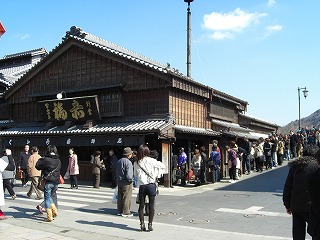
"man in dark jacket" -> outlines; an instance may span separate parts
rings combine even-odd
[[[310,174],[309,178],[308,179],[308,188],[311,201],[311,212],[310,219],[308,225],[308,232],[312,237],[313,240],[319,240],[320,238],[320,190],[319,192],[320,186],[320,149],[317,153],[317,158],[318,168],[314,173]]]
[[[18,167],[19,171],[22,171],[22,185],[23,187],[27,187],[27,183],[29,180],[29,178],[27,170],[28,164],[28,160],[31,155],[31,153],[29,151],[29,145],[25,145],[24,149],[25,150],[21,152],[19,158],[19,165]]]
[[[208,158],[206,153],[204,152],[206,151],[205,146],[201,146],[200,149],[201,160],[200,169],[200,180],[201,184],[207,184],[206,174],[207,164]]]
[[[251,154],[252,143],[249,141],[248,137],[245,137],[244,140],[243,148],[245,151],[243,157],[242,165],[242,169],[243,173],[251,174],[251,159],[253,159],[253,156]]]
[[[307,145],[304,149],[303,156],[295,159],[288,164],[290,168],[284,187],[283,196],[283,202],[285,207],[288,214],[292,215],[293,220],[292,231],[293,239],[298,240],[305,239],[306,231],[306,223],[308,223],[311,209],[310,202],[310,197],[308,191],[307,182],[308,176],[312,173],[316,171],[317,167],[317,163],[315,157],[317,152],[319,148],[315,145]]]
[[[60,183],[60,176],[61,162],[59,158],[57,148],[53,145],[49,145],[46,152],[45,157],[39,159],[36,164],[35,168],[42,171],[42,176],[44,176],[46,180],[44,191],[44,196],[45,204],[47,215],[46,221],[51,222],[58,214],[57,208],[53,200],[53,196],[56,192],[58,188],[58,184]]]
[[[297,146],[299,141],[297,136],[291,129],[290,131],[290,150],[293,158],[297,157]]]
[[[117,184],[117,163],[118,159],[113,150],[110,150],[109,153],[110,159],[110,163],[112,178],[112,188],[116,188]]]
[[[133,185],[133,167],[132,162],[128,159],[132,159],[133,152],[130,147],[126,147],[123,151],[123,157],[117,161],[117,175],[118,193],[118,197],[117,204],[118,214],[120,214],[124,217],[129,217],[133,216],[130,211]]]

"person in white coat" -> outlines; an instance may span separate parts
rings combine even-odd
[[[148,196],[149,202],[149,217],[148,230],[153,231],[152,224],[155,212],[155,198],[157,194],[157,178],[161,177],[165,169],[165,165],[161,162],[155,159],[150,157],[150,152],[149,148],[145,145],[141,145],[138,150],[137,155],[138,161],[134,162],[134,176],[138,177],[139,195],[139,211],[138,209],[140,224],[141,231],[146,231],[144,220],[144,215],[143,210],[144,212],[145,202],[146,196]]]
[[[3,184],[2,173],[6,168],[8,164],[8,162],[4,161],[1,157],[0,160],[0,220],[6,219],[6,217],[3,212],[2,213],[1,207],[5,205],[4,193],[3,188]]]

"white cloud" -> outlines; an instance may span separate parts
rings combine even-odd
[[[279,25],[274,25],[272,26],[268,26],[267,25],[266,30],[271,31],[278,31],[282,30],[283,26]]]
[[[212,38],[216,40],[229,39],[231,39],[235,36],[232,33],[228,32],[221,32],[218,31],[214,32],[212,35],[211,33],[211,38]]]
[[[31,35],[27,33],[25,34],[21,36],[20,35],[20,40],[24,40],[32,37],[31,36]]]
[[[204,15],[202,27],[209,30],[213,30],[214,32],[212,35],[214,39],[219,39],[230,38],[234,33],[243,31],[245,29],[255,24],[259,23],[260,18],[268,15],[265,13],[256,13],[258,12],[252,13],[246,12],[238,8],[233,11],[228,13],[220,13],[212,12],[214,13]]]
[[[276,1],[274,0],[268,0],[268,6],[270,7],[276,4]]]

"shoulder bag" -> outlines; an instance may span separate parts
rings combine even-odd
[[[146,175],[152,179],[153,180],[156,187],[156,194],[159,195],[158,183],[144,168],[138,163],[140,162],[137,162],[139,167],[140,167],[140,169],[144,171]]]
[[[46,175],[47,176],[41,175],[39,179],[37,188],[41,191],[44,191],[45,185],[48,178],[48,177],[52,175],[54,171],[55,171],[59,168],[60,164],[60,162],[57,167]]]

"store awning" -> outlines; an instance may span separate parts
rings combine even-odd
[[[130,121],[106,122],[97,124],[90,128],[84,128],[83,125],[74,125],[65,130],[63,126],[56,126],[46,130],[46,126],[43,124],[38,125],[32,124],[28,125],[26,124],[9,128],[5,130],[0,131],[0,137],[4,146],[22,146],[27,144],[30,145],[40,146],[52,144],[59,146],[101,146],[105,145],[118,146],[137,146],[144,143],[145,134],[155,133],[162,136],[162,129],[168,129],[172,123],[172,122],[165,119],[159,120],[142,120]]]

